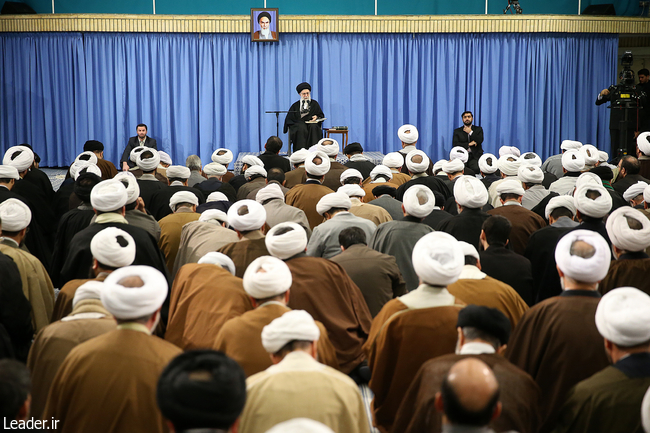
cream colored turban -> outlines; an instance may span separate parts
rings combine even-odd
[[[470,176],[463,175],[456,179],[453,190],[455,201],[461,206],[472,209],[481,208],[487,203],[489,197],[488,192],[484,184],[477,178]]]
[[[520,156],[521,163],[522,165],[526,164],[531,165],[538,167],[542,167],[542,161],[541,159],[536,153],[532,152],[527,152]]]
[[[168,285],[165,276],[155,268],[148,266],[127,266],[114,271],[105,279],[103,288],[101,292],[101,300],[106,309],[117,319],[125,320],[141,318],[151,315],[161,308],[168,294]],[[145,283],[140,287],[125,287],[120,283],[127,277],[138,277]]]
[[[20,177],[18,173],[18,171],[15,167],[8,165],[0,165],[0,179],[12,179],[16,180],[20,179]]]
[[[136,147],[132,149],[130,153],[129,158],[131,162],[136,163],[138,154],[145,150],[149,148],[145,146],[136,146]]]
[[[604,163],[608,162],[609,158],[609,156],[607,152],[603,151],[599,151],[599,161]]]
[[[647,186],[643,193],[644,197],[644,201],[650,204],[650,185],[648,188]]]
[[[370,173],[370,177],[372,181],[383,181],[383,179],[378,179],[378,176],[382,175],[387,177],[392,180],[393,176],[392,171],[387,166],[383,165],[377,165],[372,169]]]
[[[579,150],[568,150],[562,154],[562,165],[564,169],[568,172],[578,172],[582,171],[585,167],[585,162],[584,157]]]
[[[457,240],[449,234],[442,232],[432,232],[419,239],[414,248],[412,254],[412,261],[414,269],[422,282],[434,286],[446,286],[456,281],[459,277],[465,263],[463,252]]]
[[[498,195],[505,194],[515,194],[520,196],[524,195],[525,191],[522,186],[521,181],[514,179],[505,179],[504,181],[499,183],[496,187],[496,191]]]
[[[265,240],[267,249],[271,255],[280,259],[285,260],[305,251],[308,241],[305,229],[297,223],[289,222],[283,222],[273,227],[267,234]],[[290,230],[280,234],[277,233],[288,229]]]
[[[650,244],[650,221],[641,211],[627,206],[623,206],[612,212],[607,219],[606,226],[607,232],[612,244],[619,248],[628,252],[637,252],[645,250]],[[642,227],[639,229],[632,229],[629,224],[630,220],[634,220]]]
[[[316,209],[319,214],[323,215],[331,209],[334,208],[342,208],[348,210],[351,208],[351,203],[350,199],[348,195],[342,192],[336,192],[327,194],[321,198],[317,204]]]
[[[486,174],[490,174],[496,172],[498,169],[498,160],[494,154],[488,153],[484,153],[479,159],[478,163],[480,171]]]
[[[136,178],[131,171],[127,171],[125,172],[118,172],[118,174],[114,176],[114,179],[120,181],[125,185],[127,192],[127,200],[126,204],[132,204],[139,198],[140,194],[140,188]]]
[[[577,209],[582,214],[594,218],[602,218],[608,213],[609,213],[612,207],[612,197],[602,185],[598,186],[592,184],[588,184],[576,189],[574,193],[574,202]],[[600,194],[595,200],[587,197],[588,191],[596,191]]]
[[[639,195],[643,194],[648,185],[646,182],[640,181],[632,185],[624,192],[623,197],[628,202]]]
[[[198,260],[198,264],[211,264],[219,266],[234,275],[236,274],[236,267],[233,261],[226,255],[222,253],[218,252],[209,252],[202,257]]]
[[[611,251],[607,242],[599,233],[588,230],[575,230],[568,233],[559,240],[555,250],[555,258],[558,268],[568,277],[583,283],[595,283],[602,280],[606,275],[610,265]],[[594,248],[595,252],[591,257],[585,258],[572,254],[573,244],[578,241],[583,241],[590,245]]]
[[[398,137],[403,143],[410,144],[416,143],[419,137],[418,129],[414,125],[406,124],[401,126],[398,130]]]
[[[458,242],[460,246],[464,256],[470,256],[475,258],[480,261],[480,256],[475,246],[466,242],[462,241]]]
[[[641,132],[637,138],[637,145],[640,151],[646,156],[650,156],[650,132]]]
[[[211,224],[221,225],[221,223],[228,223],[228,218],[226,213],[220,210],[216,209],[208,209],[201,213],[201,216],[199,217],[199,221],[204,222],[213,223]]]
[[[309,155],[311,153],[306,149],[300,149],[290,155],[289,159],[292,165],[296,166],[304,162]]]
[[[581,148],[582,147],[582,143],[577,141],[569,140],[563,140],[561,144],[561,149],[565,151],[570,150],[577,150]]]
[[[650,296],[637,288],[629,287],[620,287],[605,294],[600,301],[597,308],[595,318],[597,328],[602,337],[619,346],[625,347],[636,346],[650,341],[650,305]]]
[[[309,154],[305,161],[305,172],[313,176],[323,176],[329,172],[331,165],[329,158],[325,153],[319,151]],[[323,161],[318,165],[314,163],[314,159],[318,157]]]
[[[101,171],[97,165],[90,162],[84,161],[78,161],[73,163],[70,167],[70,173],[71,177],[75,180],[82,174],[87,173],[92,173],[96,175],[101,177]]]
[[[226,174],[227,172],[227,168],[223,165],[215,162],[211,162],[213,163],[206,164],[203,169],[204,175],[205,173],[208,177],[215,176],[222,176]]]
[[[318,327],[310,314],[303,310],[293,310],[287,312],[263,328],[262,335],[262,343],[265,349],[269,353],[276,353],[287,344],[293,341],[317,341],[320,337],[320,331]]]
[[[210,193],[206,200],[206,202],[227,201],[229,201],[226,195],[220,192],[217,191],[215,192]]]
[[[603,186],[601,178],[596,174],[592,172],[584,172],[576,179],[575,189],[579,188],[586,185]]]
[[[425,172],[429,167],[430,161],[427,155],[423,151],[419,150],[413,150],[407,154],[405,159],[407,167],[409,171],[415,174]],[[416,155],[420,155],[422,157],[422,161],[418,163],[411,161]]]
[[[537,166],[525,164],[520,166],[518,170],[518,178],[521,182],[526,183],[541,184],[544,178],[544,175],[541,169]]]
[[[120,268],[126,266],[131,265],[135,259],[136,251],[136,243],[130,234],[116,227],[107,227],[93,236],[90,244],[90,248],[92,255],[100,264],[116,268]]]
[[[465,167],[463,163],[460,159],[452,159],[451,161],[447,161],[442,164],[442,169],[445,173],[450,174],[451,174],[463,171]]]
[[[401,168],[404,164],[404,157],[398,152],[390,152],[383,158],[382,163],[383,165],[388,167],[397,169]]]
[[[265,179],[267,176],[267,171],[261,166],[250,166],[249,168],[245,170],[244,175],[245,179],[249,181],[250,181],[253,176],[263,176]]]
[[[280,199],[284,202],[285,197],[283,192],[279,185],[274,183],[271,183],[266,186],[262,188],[257,192],[255,200],[259,203],[263,203],[268,200],[274,198]]]
[[[423,185],[413,185],[405,191],[403,198],[403,205],[407,214],[417,218],[424,218],[432,212],[435,206],[435,197],[432,191],[427,187]]]
[[[198,207],[199,201],[196,195],[189,191],[179,191],[174,194],[170,199],[169,206],[173,213],[175,212],[178,205],[182,203],[189,203]]]
[[[502,157],[506,155],[512,155],[518,157],[521,155],[520,151],[517,147],[513,146],[501,146],[499,150],[499,157]]]
[[[343,193],[348,195],[350,197],[364,197],[367,193],[362,189],[360,185],[356,184],[348,184],[342,186],[338,188],[337,192]]]
[[[256,299],[263,299],[279,295],[286,292],[292,286],[292,275],[287,265],[281,260],[275,257],[267,256],[261,256],[253,261],[247,268],[243,277],[243,285],[245,290],[248,295]]]
[[[497,165],[500,171],[507,176],[515,176],[518,174],[518,170],[521,164],[520,158],[514,155],[507,154],[500,157],[497,162]]]
[[[458,146],[451,148],[451,150],[449,156],[450,160],[457,159],[461,160],[463,164],[467,163],[467,162],[469,158],[469,153],[465,148]]]
[[[78,287],[74,295],[72,303],[73,309],[79,301],[91,299],[100,300],[101,295],[101,291],[103,287],[104,283],[99,281],[94,280],[90,280]]]
[[[599,150],[594,146],[590,144],[585,144],[579,149],[584,159],[586,166],[594,166],[599,160]]]
[[[435,163],[434,164],[432,168],[432,172],[435,174],[439,173],[438,172],[443,170],[443,165],[449,161],[442,159],[444,160],[439,160]]]
[[[144,171],[149,172],[154,171],[158,166],[161,160],[160,155],[157,150],[152,148],[149,148],[137,154],[135,164]],[[151,152],[152,156],[147,158],[143,157],[143,153],[146,151]]]
[[[322,423],[306,418],[296,418],[277,424],[265,433],[335,433],[332,429]]]
[[[166,169],[166,174],[168,178],[178,178],[186,180],[190,177],[191,173],[190,169],[184,166],[177,165],[173,165]]]
[[[228,218],[228,222],[231,227],[240,232],[256,230],[260,229],[266,223],[266,211],[262,205],[252,200],[245,199],[237,202],[230,207],[227,214]]]
[[[331,138],[322,138],[317,144],[321,146],[323,152],[330,157],[335,157],[339,154],[340,148],[339,143],[335,140]],[[331,141],[331,144],[323,144]]]
[[[22,172],[28,169],[32,166],[34,159],[34,153],[29,148],[22,146],[12,146],[5,152],[3,160],[3,164],[12,166],[16,168],[18,172]]]
[[[245,164],[249,166],[259,166],[263,167],[264,165],[263,161],[257,157],[253,155],[247,155],[242,158],[242,164]]]
[[[229,150],[225,148],[218,148],[212,153],[211,160],[216,163],[226,166],[233,160],[233,153]],[[218,153],[223,152],[222,155]]]
[[[12,232],[17,232],[23,230],[30,224],[32,217],[31,211],[27,205],[18,199],[10,198],[0,204],[0,223],[3,231]]]
[[[172,160],[169,154],[161,150],[158,152],[160,158],[160,162],[163,163],[170,165],[172,165]]]
[[[563,196],[557,196],[550,199],[545,209],[545,216],[548,221],[550,215],[555,209],[560,208],[565,208],[572,212],[574,218],[576,214],[576,208],[574,202],[573,196],[561,195]]]
[[[363,180],[363,176],[358,170],[354,169],[347,169],[341,173],[340,177],[340,181],[343,186],[344,181],[349,178],[355,177],[360,179]]]
[[[104,180],[93,187],[91,193],[90,198],[92,207],[97,210],[103,212],[111,212],[122,208],[126,204],[128,197],[127,189],[122,183],[121,181],[114,179]]]
[[[74,162],[85,161],[96,165],[98,161],[98,159],[94,152],[90,151],[84,151],[76,157]]]

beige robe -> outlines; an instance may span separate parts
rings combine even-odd
[[[89,281],[93,281],[90,279],[79,279],[75,280],[72,280],[66,283],[57,295],[51,319],[51,324],[69,315],[73,310],[72,304],[76,291],[80,286]],[[101,273],[93,280],[103,282],[110,273]]]
[[[167,268],[171,274],[173,270],[175,261],[179,248],[181,237],[181,232],[184,225],[199,219],[200,213],[191,212],[191,210],[186,208],[181,208],[180,210],[161,219],[159,223],[161,230],[160,240],[158,244],[165,257]]]
[[[241,240],[226,245],[217,250],[231,258],[235,265],[236,269],[236,276],[242,278],[248,266],[256,259],[261,256],[270,255],[266,247],[264,236],[260,230],[256,230],[243,235]]]
[[[293,187],[286,196],[285,199],[286,204],[296,207],[304,211],[307,217],[311,229],[320,224],[324,221],[323,216],[318,213],[316,209],[317,204],[324,195],[335,192],[324,185],[314,184],[301,184]]]
[[[349,212],[358,217],[369,220],[377,226],[385,222],[394,221],[390,215],[384,208],[370,204],[362,203],[359,199],[351,198],[352,206],[349,210]]]

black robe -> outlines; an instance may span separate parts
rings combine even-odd
[[[199,204],[205,203],[205,198],[202,192],[195,188],[181,185],[177,186],[163,186],[163,188],[155,192],[151,197],[149,205],[147,209],[152,216],[158,221],[159,221],[166,216],[173,213],[169,205],[170,199],[176,192],[183,191],[192,192],[198,198]]]
[[[445,210],[433,210],[428,216],[424,218],[422,222],[427,225],[436,230],[441,223],[453,217],[453,216]]]
[[[0,253],[0,327],[3,326],[9,338],[11,346],[9,352],[20,361],[26,362],[34,331],[32,326],[31,307],[30,303],[25,296],[22,287],[21,277],[18,268],[12,259],[4,254]]]
[[[145,204],[145,208],[149,209],[151,198],[154,193],[167,186],[166,184],[157,180],[144,180],[138,179],[137,181],[140,189],[140,193],[139,195],[143,200]]]
[[[92,209],[74,209],[69,211],[60,219],[55,242],[52,260],[52,268],[50,272],[50,276],[54,287],[60,288],[64,287],[59,282],[60,273],[68,253],[68,249],[71,241],[76,234],[89,226],[92,219],[95,214]]]
[[[529,306],[533,304],[533,285],[531,264],[529,260],[513,251],[503,247],[489,246],[487,250],[479,252],[482,272],[489,276],[511,286]]]
[[[272,168],[278,168],[285,172],[291,171],[291,164],[289,159],[272,152],[266,151],[259,155],[259,159],[264,163],[264,167],[267,172]]]
[[[204,194],[206,198],[213,192],[219,192],[223,193],[227,197],[230,202],[236,201],[236,192],[234,188],[230,183],[226,182],[220,181],[216,178],[210,178],[200,183],[195,185],[194,187],[200,190]]]
[[[349,161],[344,164],[347,168],[354,169],[358,170],[362,175],[364,180],[370,176],[370,172],[374,169],[376,165],[367,159],[366,161]]]
[[[460,241],[464,241],[473,245],[479,250],[480,248],[480,243],[479,239],[483,223],[491,216],[479,209],[473,209],[465,208],[460,214],[441,222],[436,230],[445,232],[450,234]]]
[[[234,176],[231,180],[230,178],[229,184],[234,188],[235,192],[238,192],[239,188],[247,182],[244,175],[240,174],[241,175]]]
[[[433,192],[437,191],[443,195],[445,199],[446,199],[452,196],[451,191],[443,181],[434,176],[425,176],[412,179],[398,187],[395,198],[402,202],[404,194],[408,188],[414,185],[423,185],[429,188]]]
[[[207,210],[212,209],[223,211],[226,214],[233,203],[229,201],[213,201],[211,202],[207,202],[198,206],[197,209],[197,213],[202,213]]]
[[[484,178],[480,179],[483,183],[487,189],[496,181],[501,179],[501,177],[498,173],[500,172],[496,172],[491,174],[487,174]]]
[[[56,192],[53,201],[53,208],[56,215],[57,220],[70,210],[69,205],[69,197],[73,194],[74,190],[74,180],[70,178],[64,181]]]
[[[323,112],[318,102],[312,99],[310,105],[308,114],[301,118],[300,111],[300,101],[296,101],[290,108],[286,116],[283,131],[285,133],[289,132],[290,142],[293,143],[293,152],[303,148],[308,148],[316,143],[323,138],[322,127],[322,122],[314,124],[307,124],[306,121],[311,120],[313,116],[320,118],[324,117]]]

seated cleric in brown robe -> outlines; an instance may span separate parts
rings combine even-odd
[[[318,142],[322,137],[322,123],[305,123],[311,121],[325,117],[319,104],[316,100],[311,99],[311,87],[308,83],[304,82],[295,87],[300,96],[300,100],[294,103],[290,108],[286,116],[283,131],[285,134],[289,132],[290,141],[293,143],[293,150],[296,151],[303,148],[308,148]]]

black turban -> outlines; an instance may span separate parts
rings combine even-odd
[[[86,167],[79,171],[79,175],[74,183],[73,190],[77,197],[84,202],[89,203],[90,201],[90,195],[93,187],[103,180],[100,177],[91,172],[86,172]]]
[[[176,430],[202,429],[206,428],[228,430],[239,416],[243,409],[246,399],[245,373],[236,362],[221,352],[210,350],[187,351],[173,359],[161,374],[157,389],[157,401],[163,415],[172,422]]]
[[[396,188],[384,185],[380,185],[372,189],[372,194],[376,197],[386,194],[390,195],[391,197],[395,197],[396,193]]]
[[[305,82],[301,83],[296,87],[297,92],[300,94],[303,90],[307,89],[310,91],[311,91],[311,87],[309,83]]]
[[[607,181],[611,181],[613,177],[613,172],[611,168],[607,166],[603,165],[599,165],[599,166],[593,168],[588,171],[591,172],[597,175],[603,180]]]
[[[269,12],[263,11],[265,12],[260,13],[257,18],[258,24],[263,17],[267,17],[270,23],[271,20],[272,22],[271,16]]]
[[[94,140],[89,140],[85,142],[83,149],[85,151],[103,151],[104,149],[104,145],[100,141]]]
[[[343,154],[346,155],[358,152],[361,153],[363,152],[363,149],[360,143],[356,142],[354,142],[344,147]]]
[[[483,306],[469,305],[459,312],[457,323],[457,327],[463,328],[466,327],[472,327],[484,332],[498,339],[502,345],[507,344],[511,330],[511,326],[510,322],[502,312],[496,309]]]

